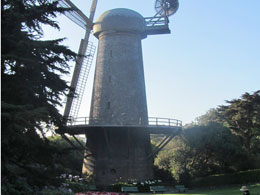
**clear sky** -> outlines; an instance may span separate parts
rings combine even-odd
[[[251,93],[260,89],[260,0],[179,0],[180,6],[176,14],[170,17],[170,24],[171,34],[149,36],[142,41],[143,47],[143,56],[145,73],[146,91],[149,116],[160,117],[175,118],[183,121],[184,124],[192,122],[195,118],[204,114],[211,108],[215,108],[219,105],[225,104],[225,100],[229,100],[240,97],[243,93],[247,92]],[[106,10],[117,8],[127,8],[135,10],[145,17],[150,17],[155,15],[154,4],[156,0],[99,0],[96,12],[95,19]],[[49,28],[45,28],[45,39],[51,39],[61,37],[68,37],[64,43],[77,53],[80,41],[85,35],[84,30],[63,16],[58,18],[61,31],[56,31]],[[91,97],[95,64],[94,59],[87,84],[79,116],[88,116]],[[89,9],[92,0],[72,0],[88,17]],[[91,36],[91,40],[97,47],[97,39]]]

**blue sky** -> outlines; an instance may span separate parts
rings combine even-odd
[[[149,116],[160,117],[175,118],[183,121],[184,124],[194,121],[196,117],[206,113],[211,108],[215,108],[219,105],[225,104],[225,100],[229,100],[240,97],[243,93],[247,92],[251,93],[260,89],[260,0],[179,0],[180,6],[176,14],[170,17],[170,24],[171,34],[149,36],[142,41],[145,75],[147,99]],[[97,9],[95,19],[106,10],[117,8],[127,8],[135,10],[145,17],[155,16],[154,4],[155,0],[99,0]],[[64,44],[68,46],[73,50],[77,52],[79,47],[80,39],[84,37],[84,30],[79,27],[63,16],[58,18],[59,24],[62,30],[58,31],[45,27],[45,38],[50,39],[62,37],[68,37]],[[87,84],[79,116],[88,116],[91,97],[95,64],[94,59]],[[88,17],[91,0],[72,0]],[[97,47],[97,39],[91,36],[91,40]]]

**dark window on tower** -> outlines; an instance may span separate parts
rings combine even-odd
[[[110,109],[110,102],[107,102],[107,109]]]
[[[109,76],[109,81],[111,84],[111,76]]]
[[[110,50],[110,57],[112,57],[112,50]]]
[[[110,170],[111,174],[115,175],[116,174],[116,170],[114,169],[112,169]]]

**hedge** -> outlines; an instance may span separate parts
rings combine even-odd
[[[201,178],[198,178],[192,181],[191,184],[194,187],[200,187],[217,186],[221,186],[235,184],[243,184],[259,182],[260,180],[260,169],[255,169],[253,170],[244,171],[228,174],[214,175]]]

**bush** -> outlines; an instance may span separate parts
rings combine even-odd
[[[158,167],[159,166],[154,166],[154,176],[156,180],[161,180],[165,183],[170,183],[172,185],[177,183],[175,179],[173,177],[170,171],[170,170],[163,169]]]
[[[251,170],[234,173],[228,174],[214,175],[206,177],[200,178],[198,178],[192,181],[191,185],[194,187],[222,186],[226,185],[235,184],[242,184],[259,182],[260,180],[260,169],[254,169],[256,170]]]
[[[66,189],[51,189],[47,188],[49,189],[44,189],[41,191],[36,193],[36,195],[73,195],[74,193],[69,191]]]
[[[88,191],[89,190],[89,186],[87,184],[76,182],[69,182],[68,185],[69,188],[75,193]]]
[[[29,185],[27,183],[26,179],[19,177],[14,183],[10,183],[8,182],[2,183],[1,188],[1,194],[6,195],[10,194],[21,195],[25,194],[32,195],[33,193],[33,188]]]
[[[106,188],[106,191],[113,192],[121,192],[121,187],[126,186],[135,186],[132,184],[119,182],[119,183],[114,184],[110,185]]]
[[[161,182],[163,181],[159,180],[147,180],[145,181],[137,182],[133,181],[125,182],[126,183],[122,182],[121,182],[111,185],[106,188],[106,191],[113,192],[121,192],[121,188],[124,186],[133,186],[137,187],[139,192],[150,192],[150,186],[159,185],[163,184]]]

